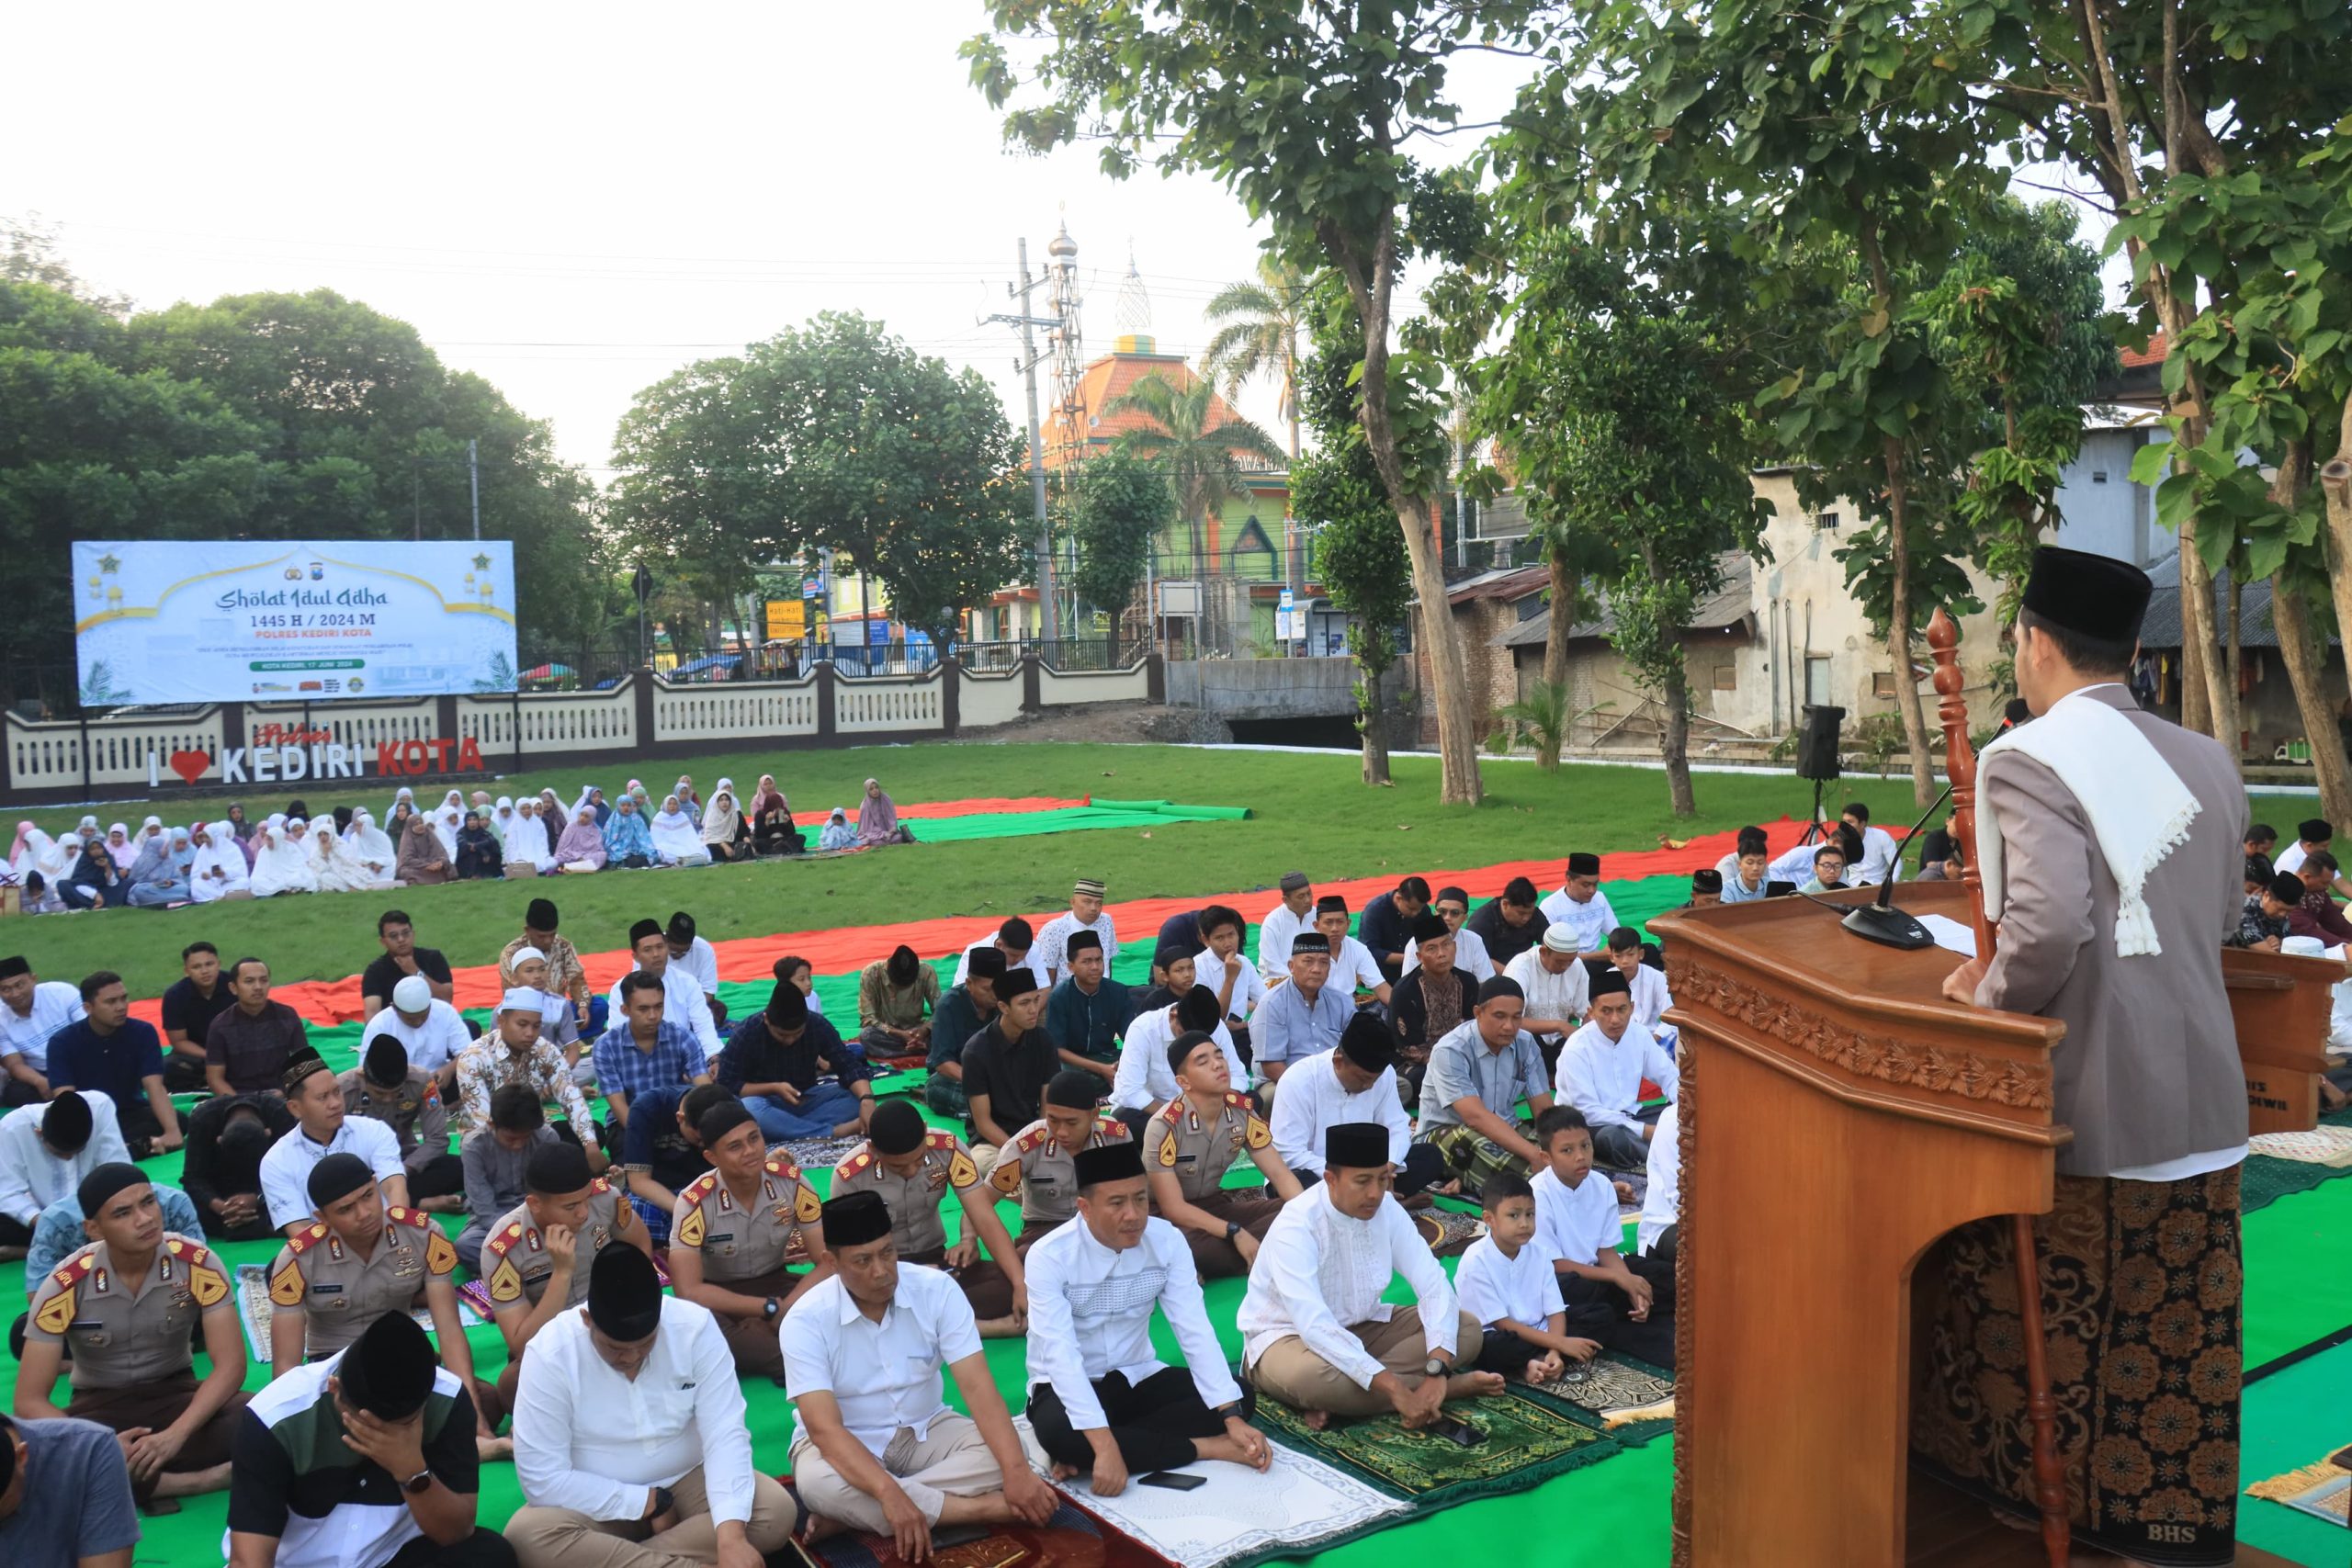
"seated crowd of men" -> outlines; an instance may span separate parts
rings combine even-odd
[[[28,1257],[12,1419],[0,1417],[0,1541],[62,1540],[76,1561],[129,1564],[137,1509],[227,1487],[230,1563],[557,1564],[644,1568],[683,1560],[747,1568],[794,1533],[870,1530],[920,1561],[934,1530],[1054,1512],[1034,1466],[1115,1495],[1132,1476],[1204,1460],[1268,1467],[1272,1451],[1248,1417],[1261,1396],[1323,1421],[1391,1412],[1414,1427],[1515,1376],[1543,1382],[1605,1348],[1671,1364],[1676,1077],[1664,976],[1599,891],[1599,857],[1577,853],[1549,899],[1523,878],[1474,914],[1464,895],[1410,876],[1356,913],[1289,873],[1250,964],[1239,915],[1215,906],[1167,922],[1142,994],[1106,977],[1118,941],[1096,882],[1035,935],[1018,919],[965,953],[950,988],[904,946],[861,975],[858,1035],[848,1041],[823,1017],[805,960],[786,959],[762,1010],[731,1024],[716,997],[717,957],[684,913],[628,931],[637,969],[594,999],[551,902],[538,898],[498,959],[505,990],[486,1030],[452,1008],[452,969],[397,909],[382,916],[358,1066],[331,1071],[260,962],[191,943],[157,1030],[133,1017],[117,975],[62,987],[0,960],[0,1047],[18,1107],[0,1121],[0,1247]],[[268,1385],[250,1393],[233,1273],[206,1242],[271,1239]],[[740,1377],[768,1377],[793,1401],[792,1495],[752,1467]],[[1487,1224],[1450,1280],[1408,1213],[1440,1192],[1477,1199]],[[982,1338],[1026,1337],[1033,1452],[1012,1423],[980,1350]],[[494,1379],[477,1368],[460,1324],[460,1271],[476,1281],[507,1353]],[[1228,1369],[1204,1306],[1204,1280],[1241,1278],[1242,1378]],[[498,1532],[478,1526],[479,1465],[512,1458],[526,1505]],[[876,1062],[929,1065],[923,1100],[963,1136],[872,1090]],[[808,1139],[850,1142],[821,1200],[788,1147]],[[1648,1177],[1637,1247],[1625,1250],[1614,1170]],[[183,1190],[153,1180],[133,1159],[183,1148]],[[1156,1309],[1184,1357],[1167,1366],[1149,1337]],[[171,1091],[209,1092],[182,1122]],[[1414,1304],[1381,1301],[1401,1274]],[[454,1242],[433,1213],[467,1216]]]

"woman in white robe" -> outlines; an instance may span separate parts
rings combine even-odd
[[[403,803],[407,804],[413,811],[423,809],[416,803],[414,792],[412,787],[403,785],[400,787],[383,815],[383,820],[389,824]]]
[[[497,799],[488,820],[488,825],[504,852],[511,853],[508,844],[509,834],[518,818],[511,797],[502,796]]]
[[[190,829],[195,853],[189,874],[190,897],[198,905],[216,901],[232,893],[249,892],[250,873],[242,849],[231,832],[199,821]]]
[[[301,837],[283,814],[272,814],[254,835],[258,846],[249,885],[256,899],[288,893],[313,893],[319,891],[316,872],[305,852]]]
[[[526,796],[517,807],[515,818],[504,846],[505,863],[510,872],[517,865],[527,865],[543,874],[553,870],[552,844],[545,831],[544,816],[538,800]]]
[[[356,891],[391,887],[393,879],[388,871],[379,874],[362,863],[356,849],[322,822],[318,829],[307,835],[312,844],[311,861],[322,892]],[[354,814],[354,825],[358,823],[358,815]]]
[[[464,809],[458,792],[451,791],[448,799],[434,808],[432,818],[433,831],[440,842],[445,856],[454,866],[457,852],[457,835],[463,823]]]
[[[371,878],[370,886],[390,886],[396,878],[397,849],[388,834],[377,825],[371,813],[362,809],[354,813],[350,828],[345,835],[345,840],[353,858]]]
[[[651,836],[661,864],[681,866],[698,866],[711,863],[711,854],[703,840],[697,821],[684,811],[677,795],[665,795],[661,810],[651,818]]]
[[[24,914],[57,913],[67,908],[55,888],[72,868],[64,847],[28,819],[19,823],[17,841],[10,857],[9,873],[20,889],[20,908]],[[36,873],[43,885],[39,892],[32,891],[28,881]]]

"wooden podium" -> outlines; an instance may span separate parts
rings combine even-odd
[[[1986,1510],[1909,1472],[1913,1270],[1941,1235],[1968,1221],[2051,1209],[2056,1152],[2071,1136],[2053,1118],[2052,1057],[2064,1026],[2035,1017],[1961,1007],[1940,999],[1940,983],[1962,960],[1943,948],[1897,951],[1848,934],[1837,910],[1798,897],[1655,917],[1675,1002],[1666,1018],[1679,1027],[1680,1201],[1674,1557],[1678,1568],[1777,1562],[1871,1568],[1883,1564],[2041,1564],[2041,1540],[1993,1524]],[[2224,969],[2251,1089],[2260,1073],[2300,1080],[2324,1042],[2333,963],[2228,951]],[[1899,906],[1969,923],[1970,892],[1962,883],[1904,883]],[[1850,907],[1875,896],[1865,888],[1824,900]],[[2242,1563],[2276,1561],[2242,1547]]]

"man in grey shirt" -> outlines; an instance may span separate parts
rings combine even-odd
[[[28,1565],[73,1564],[79,1568],[129,1568],[141,1536],[120,1443],[113,1431],[94,1422],[65,1417],[17,1424],[0,1415],[0,1562]]]
[[[1465,1196],[1476,1196],[1490,1177],[1504,1171],[1525,1176],[1544,1159],[1516,1106],[1524,1096],[1531,1118],[1539,1116],[1554,1103],[1552,1089],[1535,1037],[1521,1027],[1524,1010],[1523,988],[1508,976],[1496,976],[1479,987],[1474,1015],[1432,1045],[1419,1100],[1418,1140],[1436,1148]]]
[[[497,1221],[525,1201],[525,1170],[537,1147],[559,1141],[557,1134],[546,1124],[545,1111],[536,1090],[523,1083],[504,1085],[492,1094],[489,1125],[466,1134],[459,1147],[469,1222],[456,1243],[461,1262],[471,1272],[479,1276],[481,1250]]]

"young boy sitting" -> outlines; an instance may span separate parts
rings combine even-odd
[[[1672,1367],[1675,1348],[1672,1273],[1652,1259],[1622,1255],[1623,1228],[1615,1183],[1593,1172],[1593,1143],[1587,1119],[1573,1107],[1555,1105],[1539,1116],[1535,1134],[1549,1166],[1532,1179],[1538,1234],[1534,1246],[1555,1262],[1569,1329],[1661,1368]]]
[[[1541,1247],[1532,1245],[1538,1225],[1532,1185],[1517,1173],[1504,1172],[1488,1179],[1480,1196],[1488,1235],[1472,1243],[1456,1265],[1455,1284],[1460,1309],[1479,1322],[1485,1333],[1476,1369],[1544,1383],[1559,1376],[1569,1360],[1587,1361],[1602,1348],[1595,1339],[1568,1335],[1559,1278]]]

